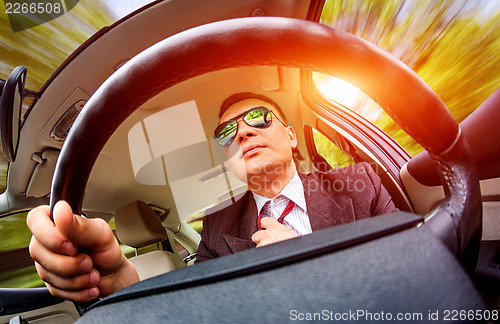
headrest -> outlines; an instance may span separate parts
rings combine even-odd
[[[164,241],[167,239],[167,233],[159,218],[151,208],[144,201],[136,201],[118,209],[115,213],[116,232],[119,239],[123,244],[137,248],[138,248]]]

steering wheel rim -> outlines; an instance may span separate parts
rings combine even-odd
[[[445,190],[446,198],[427,223],[432,229],[455,254],[462,255],[471,240],[477,244],[481,229],[481,205],[478,179],[471,153],[456,122],[444,104],[429,86],[413,71],[393,56],[363,39],[314,22],[280,17],[253,17],[221,21],[201,26],[179,33],[156,44],[137,55],[106,80],[89,100],[73,125],[64,144],[58,159],[52,183],[50,205],[52,210],[57,201],[66,199],[75,214],[81,214],[83,195],[90,173],[99,153],[118,126],[134,111],[150,98],[173,85],[202,74],[227,68],[257,65],[268,65],[290,67],[312,70],[342,78],[354,84],[377,102],[396,122],[404,130],[427,150],[438,165]]]

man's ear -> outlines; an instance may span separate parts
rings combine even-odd
[[[291,146],[292,150],[296,148],[297,148],[298,143],[297,141],[297,137],[294,128],[291,126],[287,126],[287,131]]]

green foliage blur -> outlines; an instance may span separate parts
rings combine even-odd
[[[0,241],[0,252],[3,252],[16,249],[18,248],[27,247],[31,238],[31,233],[26,225],[26,217],[27,213],[19,213],[17,214],[11,215],[8,217],[0,218],[0,230],[2,239]]]
[[[61,17],[44,24],[22,31],[13,33],[5,10],[0,12],[0,34],[1,40],[0,55],[1,59],[0,66],[0,78],[6,79],[11,72],[16,66],[23,65],[28,68],[27,88],[33,90],[39,90],[52,74],[63,62],[68,56],[92,35],[104,26],[110,25],[115,21],[104,1],[90,0],[80,0],[76,6]]]
[[[23,65],[28,68],[28,74],[26,86],[28,89],[38,91],[65,59],[93,34],[103,27],[110,25],[115,21],[110,10],[103,1],[91,0],[81,0],[74,8],[62,16],[47,23],[26,30],[13,33],[5,10],[0,11],[0,79],[6,80],[16,66]],[[7,259],[11,257],[10,251],[18,251],[23,255],[27,255],[27,247],[32,236],[26,225],[26,213],[21,213],[0,218],[0,229],[1,233],[0,246],[0,254],[3,258],[0,273],[0,287],[12,287],[23,288],[34,287],[44,285],[37,275],[33,264],[22,268],[15,265],[10,266],[9,262],[15,262]],[[4,157],[0,154],[0,193],[5,190],[7,168],[8,164]],[[23,258],[21,264],[29,263],[30,259]],[[29,104],[30,100],[26,99],[24,105]]]
[[[5,288],[27,288],[43,286],[43,283],[36,273],[34,265],[30,262],[27,250],[32,234],[26,225],[26,217],[27,213],[17,213],[19,214],[10,215],[6,217],[0,218],[0,230],[1,234],[0,247],[0,259],[2,259],[2,263],[0,266],[0,287]],[[19,262],[22,266],[18,266]]]
[[[478,0],[473,1],[463,0],[327,0],[321,18],[322,23],[359,36],[377,45],[400,59],[421,76],[433,89],[448,107],[457,122],[461,122],[496,90],[500,84],[500,16],[500,1]],[[413,156],[422,151],[422,147],[400,129],[386,113],[374,102],[361,97],[354,107],[350,107],[373,122],[397,141]],[[324,82],[327,78],[315,75],[315,82]],[[332,161],[338,156],[323,151]]]
[[[344,167],[355,164],[355,161],[334,144],[324,135],[317,131],[313,131],[313,137],[317,152],[326,160],[331,167],[335,169]]]
[[[28,69],[26,88],[31,90],[38,91],[58,67],[63,63],[66,58],[93,34],[103,27],[110,25],[115,21],[104,1],[90,0],[80,0],[77,6],[59,18],[38,26],[22,31],[13,33],[5,10],[0,10],[0,79],[6,80],[16,66],[25,65]],[[5,190],[7,163],[4,157],[0,153],[0,193]],[[27,99],[24,102],[29,104],[31,100]]]

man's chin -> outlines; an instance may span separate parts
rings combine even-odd
[[[261,174],[273,172],[272,169],[272,163],[270,163],[257,156],[253,156],[245,160],[245,164],[246,172],[248,176],[253,175],[259,175]]]
[[[285,163],[280,163],[258,160],[253,161],[249,161],[252,163],[246,163],[246,171],[247,177],[255,176],[264,177],[273,177],[288,173],[289,165]]]

